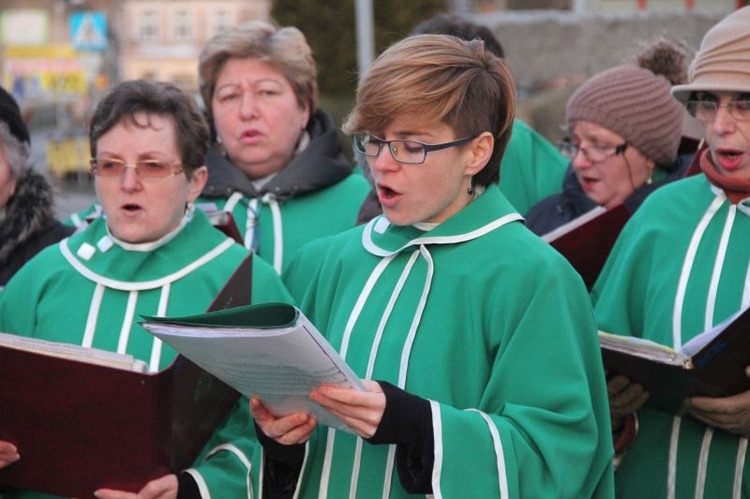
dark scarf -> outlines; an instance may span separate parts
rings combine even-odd
[[[700,165],[701,169],[711,183],[724,191],[727,197],[732,204],[736,204],[750,196],[750,182],[748,181],[731,177],[719,171],[714,163],[710,153],[710,149],[706,149],[700,158]]]

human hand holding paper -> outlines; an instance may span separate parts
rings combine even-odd
[[[366,439],[374,435],[382,419],[385,408],[386,398],[379,384],[373,381],[363,380],[362,382],[367,390],[365,391],[326,385],[319,387],[311,392],[310,398],[321,406],[327,411],[345,423],[359,436]]]
[[[750,390],[733,396],[717,398],[707,397],[694,397],[686,399],[686,409],[693,417],[713,427],[732,433],[743,435],[750,434]],[[745,371],[746,375],[750,378],[750,366],[746,366]]]
[[[317,426],[317,422],[313,417],[306,413],[300,412],[278,417],[273,414],[266,408],[258,397],[250,397],[250,411],[256,423],[266,436],[283,445],[305,444]]]

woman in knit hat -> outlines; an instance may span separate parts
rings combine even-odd
[[[538,203],[525,216],[528,227],[537,234],[545,234],[599,206],[611,208],[624,203],[633,212],[648,194],[661,185],[679,177],[684,165],[678,161],[678,151],[682,133],[683,109],[670,93],[671,85],[665,78],[635,65],[622,65],[595,75],[578,88],[567,104],[567,124],[570,135],[561,148],[571,159],[571,167],[565,178],[562,191]]]
[[[640,337],[680,350],[684,343],[750,305],[750,101],[750,6],[733,12],[707,32],[690,69],[690,83],[674,87],[673,93],[702,124],[708,149],[698,157],[702,173],[674,182],[651,195],[625,226],[591,294],[600,330]],[[641,387],[618,375],[608,381],[612,422],[626,421],[622,428],[638,428],[616,475],[617,497],[750,497],[750,459],[747,454],[750,429],[750,391],[724,398],[692,397],[685,400],[686,415],[679,417],[642,406],[646,397]],[[747,367],[725,366],[743,375],[750,373]]]
[[[53,196],[51,187],[45,178],[29,167],[30,143],[29,132],[22,118],[19,107],[14,98],[4,89],[0,87],[0,290],[23,264],[45,247],[58,241],[71,234],[75,229],[61,225],[53,216]]]

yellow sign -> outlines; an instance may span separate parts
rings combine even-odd
[[[19,45],[5,47],[5,57],[13,59],[72,59],[76,54],[70,45],[43,45],[37,46],[31,45],[27,46]]]
[[[84,173],[88,171],[89,142],[87,137],[70,137],[61,139],[48,139],[47,144],[47,161],[50,172],[58,177],[62,178],[70,174]]]
[[[75,71],[57,72],[43,72],[40,76],[40,85],[41,89],[57,94],[71,94],[82,95],[86,94],[88,88],[87,84],[85,71],[81,70],[73,70]]]

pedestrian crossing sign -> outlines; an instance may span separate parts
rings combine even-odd
[[[104,51],[107,47],[107,32],[106,13],[99,11],[73,12],[70,17],[70,26],[71,42],[74,49],[80,51]]]

